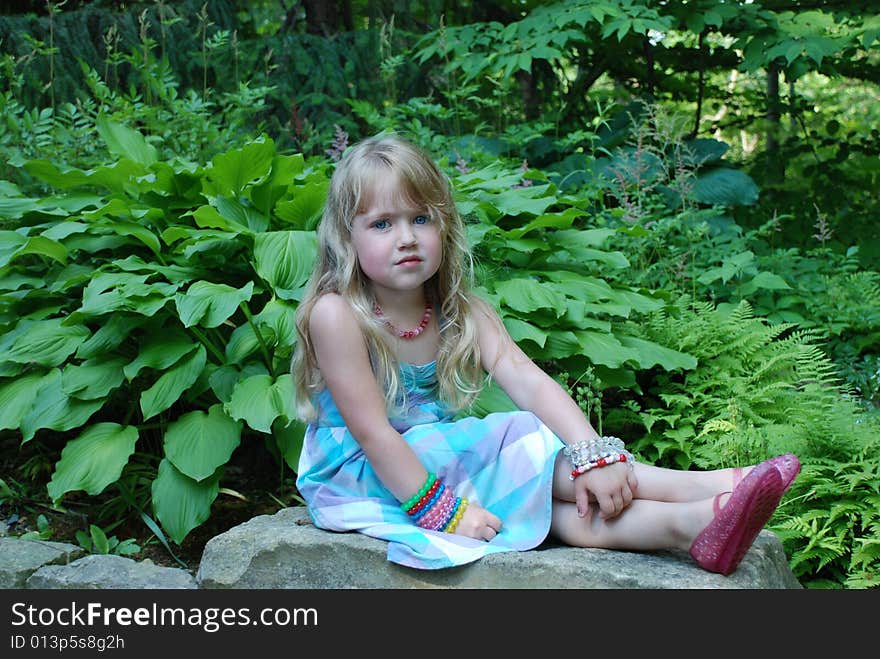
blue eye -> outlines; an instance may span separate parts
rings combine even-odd
[[[376,221],[372,225],[373,227],[380,230],[388,228],[391,225],[387,219],[381,219]]]
[[[430,222],[430,218],[428,216],[424,215],[419,215],[414,218],[413,222],[416,224],[424,225]]]

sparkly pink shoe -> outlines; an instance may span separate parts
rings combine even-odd
[[[691,546],[689,552],[699,565],[708,571],[728,575],[736,569],[756,537],[772,515],[784,492],[784,485],[780,471],[767,460],[750,471],[735,488],[727,503],[719,510],[718,500],[722,494],[717,495],[714,501],[715,517],[697,536]]]
[[[774,465],[779,472],[782,479],[784,489],[783,492],[787,491],[797,476],[801,468],[801,464],[796,455],[788,453],[768,460],[767,462]]]

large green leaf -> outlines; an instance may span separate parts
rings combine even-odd
[[[726,206],[751,205],[757,202],[759,194],[759,190],[752,178],[742,171],[724,167],[719,167],[698,175],[689,197],[697,202],[705,204]]]
[[[511,238],[519,238],[532,230],[543,228],[566,229],[570,227],[575,219],[585,214],[584,211],[578,208],[569,208],[562,212],[542,214],[521,227],[514,228],[504,232],[504,235]],[[602,229],[592,230],[599,231],[608,232],[609,235],[614,233],[614,230]]]
[[[773,273],[763,271],[756,274],[754,278],[741,286],[740,293],[743,295],[748,296],[760,289],[773,290],[782,290],[791,288],[783,278]]]
[[[20,272],[17,272],[7,269],[4,271],[0,271],[0,291],[10,292],[14,292],[22,288],[31,289],[38,289],[44,287],[45,283],[43,278],[25,274]]]
[[[504,215],[518,216],[525,213],[537,216],[543,214],[549,207],[558,201],[554,195],[546,196],[546,185],[541,187],[519,188],[513,188],[505,190],[497,194],[489,195],[485,197],[490,203]]]
[[[169,425],[164,436],[165,455],[181,473],[197,481],[201,481],[209,477],[222,465],[226,464],[233,452],[240,442],[242,424],[229,418],[223,410],[222,405],[217,404],[210,407],[207,412],[195,411],[184,415]]]
[[[621,344],[636,351],[638,355],[639,366],[644,369],[649,369],[656,365],[660,365],[667,370],[684,369],[688,370],[696,368],[698,362],[696,358],[689,354],[665,347],[650,341],[630,336],[619,336],[619,340]]]
[[[263,309],[254,318],[256,323],[270,327],[274,332],[278,346],[293,346],[297,340],[297,333],[294,320],[296,305],[281,299],[273,298],[267,302]]]
[[[65,318],[51,318],[38,321],[24,320],[19,326],[26,326],[26,331],[17,337],[8,349],[0,351],[0,362],[7,360],[23,364],[34,363],[46,366],[57,366],[74,353],[90,334],[89,329],[82,325],[64,325]]]
[[[38,429],[48,429],[58,431],[65,431],[84,425],[92,415],[103,406],[104,400],[90,401],[82,401],[66,396],[63,391],[61,370],[55,368],[46,375],[31,408],[21,419],[20,428],[23,438],[23,443],[31,440]]]
[[[196,349],[199,345],[181,331],[171,330],[150,334],[147,338],[146,343],[142,346],[137,357],[124,367],[124,373],[127,379],[131,380],[135,378],[142,369],[147,368],[162,370],[171,366],[179,361],[183,357]]]
[[[234,419],[244,420],[252,429],[269,434],[277,417],[295,418],[293,389],[291,374],[286,374],[275,379],[268,375],[254,375],[239,382],[234,389],[230,400],[225,407],[227,413]]]
[[[121,385],[125,378],[123,371],[125,360],[121,355],[116,357],[103,355],[94,359],[78,364],[68,364],[64,369],[62,375],[62,390],[66,395],[83,400],[90,400],[103,398],[111,391]]]
[[[203,523],[210,517],[210,509],[219,492],[219,481],[221,470],[210,477],[200,481],[196,481],[179,472],[168,459],[163,459],[159,465],[157,477],[153,482],[151,488],[153,511],[170,538],[179,545],[191,530]]]
[[[546,270],[541,272],[542,276],[553,283],[554,289],[573,299],[585,301],[590,301],[611,299],[615,295],[615,291],[605,280],[575,272],[555,270]]]
[[[24,215],[40,207],[40,200],[33,198],[29,198],[18,196],[12,197],[0,196],[0,216],[7,220],[18,219]]]
[[[294,154],[290,155],[277,155],[273,157],[270,175],[262,182],[253,186],[250,191],[250,197],[256,207],[266,216],[270,215],[273,207],[289,188],[295,177],[303,172],[305,165],[305,160],[303,154]]]
[[[207,354],[204,346],[199,345],[194,354],[190,357],[184,359],[172,368],[164,373],[150,388],[141,393],[140,404],[144,420],[148,419],[172,406],[186,390],[191,387],[202,373],[205,367]]]
[[[512,339],[518,344],[522,341],[528,340],[533,342],[542,348],[546,343],[547,333],[534,325],[517,318],[509,317],[505,317],[503,321],[506,328]]]
[[[136,329],[145,323],[147,319],[141,316],[128,315],[121,313],[111,315],[97,331],[77,349],[76,356],[81,359],[87,359],[113,351]]]
[[[294,472],[298,472],[298,465],[304,439],[306,424],[296,420],[289,421],[283,417],[279,417],[272,425],[272,434],[275,440],[277,446],[285,462]]]
[[[253,282],[249,282],[239,289],[234,288],[225,284],[217,284],[205,281],[197,281],[191,285],[185,293],[178,293],[175,297],[175,302],[181,322],[187,327],[198,324],[204,327],[212,328],[220,325],[235,313],[241,303],[250,299],[253,293]]]
[[[96,119],[95,126],[107,145],[110,152],[122,158],[126,158],[144,165],[149,165],[157,161],[157,150],[147,142],[143,135],[137,131],[112,121],[102,115]]]
[[[0,430],[18,428],[22,419],[31,408],[43,384],[44,376],[38,373],[28,373],[6,380],[0,381]]]
[[[495,289],[500,298],[507,306],[516,311],[527,313],[542,309],[550,310],[558,315],[563,315],[565,308],[565,296],[555,288],[553,283],[541,283],[534,279],[515,278],[497,283]]]
[[[26,236],[14,231],[0,231],[0,268],[7,266],[18,257],[29,254],[44,256],[65,264],[68,253],[64,245],[54,240],[41,236]]]
[[[152,252],[158,256],[161,250],[161,245],[159,240],[154,233],[139,223],[115,219],[110,222],[104,222],[100,226],[109,228],[112,231],[123,236],[132,236],[140,241],[149,248]]]
[[[218,196],[237,197],[248,184],[258,181],[264,177],[270,172],[275,150],[274,142],[267,138],[261,138],[246,145],[240,149],[233,149],[214,157],[211,166],[206,171],[205,191],[210,196]]]
[[[687,142],[682,150],[681,156],[684,165],[690,166],[695,168],[708,163],[719,162],[729,148],[727,144],[721,141],[711,138],[697,138]]]
[[[232,199],[222,196],[210,198],[211,203],[217,210],[221,216],[233,222],[234,225],[244,227],[253,232],[264,232],[268,227],[268,218],[258,210],[251,205],[242,202],[237,199]]]
[[[536,356],[541,359],[562,359],[574,356],[582,356],[588,358],[592,363],[615,368],[628,361],[637,362],[638,354],[635,350],[620,343],[615,336],[609,333],[586,330],[568,331],[549,331],[544,349],[535,351]]]
[[[313,183],[306,186],[293,188],[293,198],[278,202],[275,208],[275,213],[277,217],[292,224],[298,229],[309,230],[315,227],[320,217],[326,200],[328,183]]]
[[[235,328],[226,345],[225,355],[229,364],[239,364],[260,349],[260,339],[267,345],[275,345],[275,335],[272,329],[260,324],[249,322]],[[257,333],[259,331],[259,339]]]
[[[277,354],[286,353],[297,341],[294,317],[296,306],[278,298],[272,298],[265,306],[261,312],[253,317],[252,321],[237,327],[233,332],[226,346],[226,356],[229,363],[239,364],[250,355],[259,350],[260,344],[256,333],[258,330],[265,344],[275,349]]]
[[[82,186],[105,187],[113,192],[127,195],[131,192],[132,181],[147,174],[147,170],[144,165],[127,158],[123,158],[117,162],[85,171],[72,168],[59,169],[54,163],[44,160],[34,160],[24,163],[24,169],[30,174],[48,183],[55,188],[63,189]]]
[[[314,231],[281,231],[256,235],[254,251],[255,268],[260,277],[270,285],[278,297],[288,300],[296,300],[299,296],[299,290],[306,282],[311,273],[317,250],[317,239]]]
[[[23,169],[33,176],[49,184],[54,188],[59,189],[64,189],[70,187],[76,187],[89,184],[92,172],[85,172],[79,169],[73,168],[65,168],[61,169],[54,163],[47,160],[39,159],[35,160],[31,160],[25,163]]]
[[[58,502],[65,493],[82,489],[90,495],[98,495],[109,485],[118,479],[134,450],[139,431],[133,426],[123,426],[115,423],[103,422],[89,427],[75,439],[67,442],[56,465],[51,479],[47,487],[49,495],[54,502]]]
[[[150,317],[165,305],[176,293],[180,284],[157,281],[153,283],[146,283],[150,275],[125,272],[101,272],[95,275],[83,291],[81,307],[73,314],[74,318],[79,319],[102,315],[121,310],[134,312]]]

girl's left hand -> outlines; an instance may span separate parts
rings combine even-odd
[[[486,541],[491,541],[500,532],[502,525],[501,520],[494,514],[484,508],[477,503],[472,501],[466,509],[454,533]]]
[[[638,483],[633,471],[628,464],[618,462],[599,468],[594,468],[578,476],[575,480],[575,492],[577,508],[579,516],[588,518],[590,514],[590,493],[595,498],[600,510],[598,515],[603,519],[610,519],[616,517],[632,502],[634,492]]]

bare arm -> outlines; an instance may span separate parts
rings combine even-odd
[[[519,408],[533,412],[558,436],[566,443],[570,444],[598,437],[597,433],[579,407],[563,388],[532,361],[511,338],[495,312],[481,300],[475,304],[483,366]]]
[[[483,366],[520,409],[531,411],[566,444],[575,444],[581,441],[597,438],[598,434],[571,396],[554,380],[533,362],[516,344],[508,334],[497,314],[485,302],[477,301],[475,305]],[[602,518],[616,517],[631,501],[638,482],[631,470],[622,464],[613,464],[601,469],[592,470],[577,477],[573,485],[574,497],[581,517],[589,514],[589,491],[596,497]]]
[[[399,501],[406,500],[421,487],[427,477],[427,472],[411,448],[403,438],[390,424],[383,399],[370,364],[367,348],[360,328],[347,302],[337,294],[325,294],[315,304],[309,317],[309,330],[320,371],[347,427],[363,449],[370,463],[384,484]]]
[[[348,303],[338,295],[326,294],[315,303],[309,319],[309,330],[319,368],[346,426],[362,448],[369,462],[382,482],[399,501],[405,501],[420,489],[427,479],[427,471],[406,440],[390,424],[382,395],[371,367],[367,347],[359,325]],[[503,523],[497,516],[481,507],[477,501],[471,501],[454,533],[471,537],[490,540]]]

